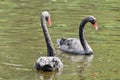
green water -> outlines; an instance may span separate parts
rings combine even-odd
[[[120,80],[120,45],[120,0],[64,0],[0,0],[0,80]],[[36,59],[40,56],[46,56],[46,46],[42,30],[40,24],[39,18],[40,14],[43,10],[47,10],[51,13],[52,19],[52,23],[53,25],[49,29],[54,46],[57,52],[57,56],[61,59],[64,65],[64,67],[62,71],[58,73],[56,72],[49,72],[51,73],[42,72],[38,73],[34,68],[34,63]],[[66,37],[66,38],[71,37],[78,38],[78,26],[82,19],[88,15],[92,15],[96,17],[98,23],[99,29],[98,31],[94,30],[94,29],[91,24],[87,24],[85,30],[86,28],[86,32],[85,32],[87,40],[90,45],[94,51],[94,55],[88,56],[78,56],[62,53],[64,52],[59,51],[56,44],[56,40],[57,38]]]

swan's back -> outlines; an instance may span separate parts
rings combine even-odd
[[[84,51],[83,47],[82,47],[79,39],[75,38],[70,38],[66,39],[64,38],[60,38],[62,39],[57,39],[58,48],[63,51],[68,52],[75,54],[82,54],[82,51]]]
[[[63,64],[58,57],[41,57],[37,59],[35,63],[35,68],[38,70],[48,71],[61,70],[63,68]]]

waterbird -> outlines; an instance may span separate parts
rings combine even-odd
[[[82,21],[79,26],[79,39],[75,38],[63,38],[57,39],[58,48],[63,51],[66,52],[78,55],[88,55],[93,54],[93,50],[92,49],[87,42],[85,38],[84,31],[85,24],[89,22],[93,25],[96,30],[98,30],[97,23],[97,21],[95,17],[93,16],[89,16],[85,17]]]
[[[51,20],[50,13],[47,11],[43,11],[41,14],[40,21],[41,19],[41,24],[45,39],[47,48],[47,56],[41,57],[38,58],[35,62],[34,66],[36,70],[50,71],[61,70],[63,68],[63,64],[59,58],[55,56],[56,53],[54,48],[53,45],[49,32],[47,28],[47,26],[46,22],[48,22],[48,25],[51,26]]]

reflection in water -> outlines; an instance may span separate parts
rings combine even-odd
[[[85,62],[89,62],[93,59],[93,55],[72,55],[71,58],[72,61],[75,62],[81,62],[81,63]]]
[[[78,64],[78,68],[77,66],[78,71],[79,72],[77,72],[80,78],[80,80],[84,80],[86,77],[85,72],[88,67],[89,66],[91,61],[92,61],[93,57],[93,55],[82,55],[78,56],[74,56],[71,58],[73,62],[79,63]]]
[[[63,61],[64,65],[64,69],[63,72],[65,76],[65,72],[67,72],[66,75],[72,75],[68,77],[71,77],[70,80],[71,78],[75,79],[77,78],[73,78],[73,77],[77,77],[81,80],[87,79],[89,77],[87,76],[89,72],[88,72],[91,66],[91,63],[93,59],[94,55],[95,54],[89,55],[75,55],[63,52],[64,51],[58,50],[57,51],[58,55],[62,56],[63,59],[60,59],[65,61]]]
[[[78,68],[79,72],[78,73],[80,77],[80,80],[84,80],[86,76],[85,75],[84,73],[89,65],[90,65],[91,60],[92,62],[93,56],[94,55],[90,55],[88,56],[83,56],[83,60],[82,58],[79,65],[79,70]]]
[[[47,72],[40,70],[41,71],[37,71],[37,77],[41,80],[55,80],[55,78],[61,75],[61,71],[57,71]]]

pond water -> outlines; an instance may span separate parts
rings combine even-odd
[[[0,80],[120,80],[120,44],[120,0],[103,0],[105,1],[97,0],[32,0],[0,0]],[[40,24],[40,20],[39,22],[40,13],[44,10],[46,10],[50,12],[52,17],[52,27],[48,28],[57,53],[56,56],[60,58],[65,66],[61,72],[37,72],[34,68],[34,63],[36,59],[40,56],[46,56],[46,46],[42,30]],[[67,54],[57,49],[56,40],[58,38],[64,37],[69,38],[67,37],[79,38],[78,35],[78,28],[79,24],[84,17],[89,16],[87,15],[92,15],[96,17],[98,23],[99,29],[98,31],[94,30],[91,24],[88,23],[86,26],[85,33],[88,42],[94,51],[94,54],[90,56],[84,56]]]

